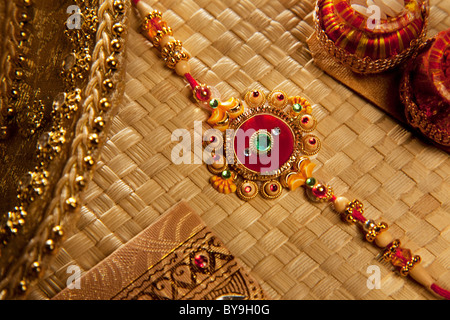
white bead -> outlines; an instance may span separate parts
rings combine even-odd
[[[386,231],[379,233],[375,240],[375,244],[379,247],[381,248],[385,248],[388,245],[393,241],[393,237],[390,233],[389,231]]]
[[[175,38],[174,37],[169,35],[165,35],[161,40],[160,43],[160,47],[163,48],[170,42],[173,41],[175,41]]]
[[[344,212],[348,205],[350,201],[345,197],[340,196],[342,197],[337,197],[334,202],[334,207],[337,212],[342,213]]]
[[[136,5],[136,7],[142,17],[144,17],[149,13],[153,11],[153,9],[147,4],[143,1],[139,1]]]
[[[410,276],[425,287],[429,287],[434,283],[434,279],[433,279],[422,265],[418,264],[416,264],[409,273]]]
[[[189,61],[183,60],[182,60],[178,62],[175,67],[175,70],[178,75],[183,76],[187,73],[190,73],[190,65]]]

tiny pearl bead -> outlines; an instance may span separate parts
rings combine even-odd
[[[347,206],[350,201],[345,197],[344,197],[340,196],[342,197],[337,197],[334,202],[334,207],[337,212],[342,213],[344,212],[347,207]]]

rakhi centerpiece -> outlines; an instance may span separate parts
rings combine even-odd
[[[293,190],[299,186],[304,185],[310,176],[315,165],[305,156],[313,156],[320,150],[320,139],[310,132],[316,128],[317,120],[311,115],[312,107],[306,99],[300,96],[289,96],[281,90],[274,90],[267,96],[260,90],[255,90],[247,93],[243,100],[235,98],[222,102],[209,93],[197,101],[207,103],[213,110],[207,121],[215,130],[206,137],[205,146],[212,156],[209,162],[208,170],[215,175],[211,178],[211,183],[216,190],[225,193],[236,192],[241,199],[249,200],[255,197],[260,193],[264,198],[273,199],[281,195],[283,187]]]
[[[416,51],[425,38],[428,13],[428,0],[317,0],[315,15],[315,31],[321,45],[333,58],[357,73],[379,73],[390,69],[402,63]]]

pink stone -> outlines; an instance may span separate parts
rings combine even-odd
[[[272,184],[270,185],[270,189],[272,192],[276,192],[278,190],[278,186],[276,184]]]
[[[202,86],[200,87],[198,87],[195,91],[195,96],[199,101],[206,102],[210,100],[211,96],[211,92],[208,87]]]
[[[208,258],[206,256],[199,254],[195,256],[194,261],[195,265],[200,268],[206,268],[208,262]]]
[[[252,191],[252,187],[250,186],[246,186],[244,189],[244,190],[246,193],[250,193]]]
[[[314,145],[317,143],[316,139],[314,138],[310,138],[309,140],[309,144]]]
[[[281,101],[285,99],[283,98],[285,98],[283,94],[278,94],[277,97],[278,100]]]
[[[321,187],[316,187],[312,189],[312,192],[315,197],[320,198],[324,198],[327,194],[327,188],[321,185],[319,186]]]

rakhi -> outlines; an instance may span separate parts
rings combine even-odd
[[[394,238],[385,222],[376,222],[365,217],[363,203],[356,199],[351,201],[343,196],[336,196],[330,186],[321,182],[313,174],[315,163],[310,160],[320,149],[320,139],[312,133],[318,123],[311,113],[313,106],[302,96],[288,96],[284,91],[276,89],[267,95],[261,90],[254,90],[246,93],[244,99],[232,98],[222,101],[218,92],[212,87],[198,82],[190,73],[189,53],[183,48],[181,41],[175,39],[172,30],[162,18],[162,14],[140,0],[132,0],[143,19],[142,32],[159,51],[167,66],[172,69],[189,83],[195,100],[210,113],[207,123],[214,129],[204,140],[204,148],[212,153],[208,168],[213,175],[209,181],[217,191],[224,193],[236,193],[242,200],[250,200],[260,194],[267,199],[274,199],[280,196],[284,187],[292,191],[300,187],[305,188],[309,199],[313,201],[330,203],[336,212],[342,215],[344,220],[358,225],[364,234],[366,240],[381,248],[383,259],[390,262],[403,277],[408,275],[433,293],[450,300],[450,292],[437,285],[432,277],[420,263],[421,258],[402,246],[399,240]],[[266,166],[275,158],[276,165]]]

